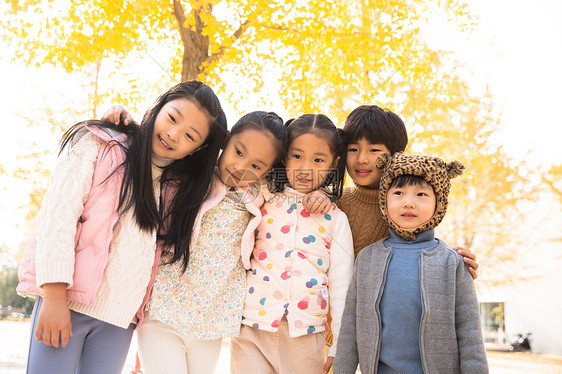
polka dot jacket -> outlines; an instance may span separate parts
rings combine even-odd
[[[251,261],[251,268],[247,273],[246,296],[242,323],[252,327],[274,332],[278,330],[282,317],[287,316],[291,338],[313,333],[325,331],[327,327],[326,317],[329,307],[333,318],[331,326],[335,338],[338,332],[346,294],[353,270],[354,256],[351,232],[346,215],[334,205],[327,215],[311,214],[304,210],[302,199],[304,195],[288,187],[284,192],[273,195],[262,207],[262,218],[257,230],[256,241]],[[332,346],[335,355],[336,343]]]

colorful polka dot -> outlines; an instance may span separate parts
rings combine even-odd
[[[285,248],[285,246],[281,243],[277,243],[279,244],[276,244],[275,248],[278,250],[281,250]]]
[[[304,310],[308,308],[309,304],[309,298],[308,296],[306,297],[300,301],[297,305],[299,309]]]
[[[295,327],[298,328],[302,328],[304,325],[302,321],[303,320],[296,320],[295,323]]]
[[[262,217],[266,215],[268,213],[267,210],[265,210],[265,209],[261,211]]]
[[[290,231],[290,227],[289,225],[285,225],[281,228],[281,232],[285,234],[286,234]]]
[[[326,214],[325,216],[324,214],[324,218],[329,221],[332,219],[331,215],[330,214]]]
[[[323,260],[320,258],[318,258],[317,263],[320,267],[321,266],[323,265]]]
[[[303,209],[304,210],[301,210],[300,214],[302,217],[306,217],[305,218],[310,216],[310,213]]]
[[[260,310],[258,313],[259,315],[263,317],[266,313],[265,310]]]
[[[250,293],[248,294],[253,294],[255,290],[254,291],[254,287],[250,287],[248,291]]]
[[[259,303],[263,306],[265,304],[266,298],[264,297],[265,298],[261,298],[259,301]]]
[[[314,326],[309,326],[307,330],[307,334],[310,334],[315,332],[316,330]]]
[[[272,327],[277,328],[280,326],[280,320],[274,320],[271,325]]]
[[[290,276],[291,276],[289,271],[284,271],[286,272],[281,273],[280,277],[282,278],[280,279],[286,280],[290,278]]]
[[[255,328],[259,328],[259,324],[257,323],[255,323],[251,325],[253,326],[251,327]]]
[[[316,241],[316,237],[312,235],[308,235],[308,236],[303,238],[302,241],[306,244],[314,243]]]
[[[268,270],[271,270],[273,268],[273,264],[272,263],[268,263],[266,266]]]
[[[278,291],[276,291],[273,293],[273,297],[277,299],[279,299],[283,298],[283,296],[282,292]]]
[[[290,257],[290,256],[293,251],[294,250],[290,250],[286,252],[285,255],[286,259],[288,257]]]
[[[262,261],[266,259],[267,257],[267,252],[263,251],[258,254],[258,260]]]
[[[324,233],[325,232],[325,228],[323,227],[319,227],[318,230],[320,233]]]
[[[271,234],[270,233],[266,233],[265,237],[267,238],[265,239],[270,239],[271,238]]]
[[[298,256],[303,259],[306,259],[306,255],[299,251],[298,253],[297,251]]]
[[[265,281],[269,281],[270,280],[269,276],[264,276],[263,279]]]
[[[269,224],[271,224],[275,221],[271,218],[270,218],[265,221]]]

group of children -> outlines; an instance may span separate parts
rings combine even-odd
[[[231,373],[328,373],[333,365],[334,373],[355,373],[358,363],[363,373],[488,372],[479,324],[478,305],[472,282],[478,266],[471,251],[450,248],[432,233],[445,214],[451,178],[462,173],[462,165],[427,156],[402,154],[408,141],[404,123],[395,113],[375,106],[360,106],[350,114],[342,131],[323,114],[305,114],[284,123],[276,113],[258,111],[245,114],[227,133],[225,115],[214,92],[201,82],[181,82],[159,97],[138,126],[125,124],[133,119],[119,106],[105,114],[105,121],[85,121],[74,126],[62,137],[61,152],[65,151],[51,177],[51,182],[37,220],[37,230],[20,266],[19,294],[36,297],[27,373],[121,373],[134,329],[138,332],[139,355],[144,373],[213,373],[218,359],[222,338],[231,337]],[[346,169],[354,185],[342,188]]]

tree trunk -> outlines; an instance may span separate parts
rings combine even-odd
[[[187,25],[184,10],[179,0],[174,0],[174,15],[178,22],[178,26],[183,46],[183,52],[181,82],[198,78],[199,74],[203,72],[203,63],[208,59],[209,43],[209,37],[202,35],[203,23],[200,16],[202,12],[212,12],[212,5],[206,4],[197,9],[192,9],[192,14],[195,20],[195,26]]]

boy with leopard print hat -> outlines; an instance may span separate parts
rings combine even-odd
[[[479,306],[471,276],[460,255],[443,241],[434,237],[434,229],[444,218],[450,186],[450,179],[462,174],[464,167],[459,161],[445,162],[438,157],[396,153],[392,156],[385,154],[377,158],[377,166],[382,172],[379,193],[382,216],[388,224],[391,236],[364,248],[358,255],[351,284],[348,290],[334,365],[334,374],[355,373],[358,362],[362,373],[455,373],[459,372],[488,373],[488,369],[479,318]]]

